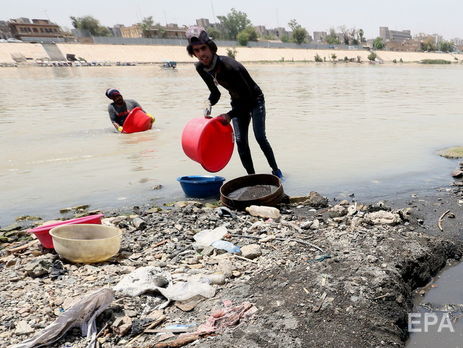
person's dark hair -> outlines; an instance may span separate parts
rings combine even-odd
[[[208,41],[204,43],[209,47],[212,53],[216,54],[218,49],[217,46],[213,40],[208,40]],[[189,44],[186,49],[187,49],[188,54],[192,57],[194,56],[193,47],[193,45],[191,44]]]
[[[206,44],[214,54],[217,52],[217,46],[212,40],[204,29],[203,27],[197,26],[191,26],[186,32],[185,34],[188,41],[187,51],[190,56],[194,56],[193,45]]]

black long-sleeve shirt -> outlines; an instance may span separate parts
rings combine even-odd
[[[263,97],[263,93],[259,87],[251,77],[245,67],[240,63],[230,57],[224,56],[217,56],[217,61],[213,70],[208,72],[203,64],[199,62],[196,65],[196,69],[207,85],[211,93],[209,97],[211,105],[215,105],[220,98],[221,94],[216,85],[215,81],[229,91],[231,98],[231,103],[232,109],[227,113],[231,118],[238,117],[247,113],[255,106],[258,97]]]

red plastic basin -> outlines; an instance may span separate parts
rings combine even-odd
[[[182,146],[185,153],[188,157],[202,165],[204,169],[210,172],[217,172],[224,168],[228,163],[232,155],[234,147],[233,128],[229,125],[223,125],[218,118],[203,118],[195,118],[189,121],[184,127],[182,135]]]
[[[45,248],[54,248],[52,238],[49,232],[52,228],[62,225],[73,224],[101,224],[101,219],[105,214],[98,214],[96,215],[92,215],[88,216],[59,222],[40,226],[33,229],[28,230],[29,233],[34,233],[34,234]]]
[[[152,120],[140,107],[136,107],[131,110],[125,121],[123,125],[123,133],[132,133],[145,131],[152,128]]]

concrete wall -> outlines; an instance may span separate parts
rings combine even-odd
[[[11,56],[18,55],[22,55],[33,60],[43,58],[48,56],[46,52],[41,44],[21,43],[0,43],[0,63],[15,63]]]
[[[56,45],[64,56],[68,54],[74,54],[89,61],[110,62],[122,62],[155,63],[171,60],[179,62],[195,62],[197,58],[190,58],[184,46],[140,45],[107,45],[101,44],[97,45],[60,43]],[[369,52],[364,50],[338,50],[274,48],[258,48],[236,47],[236,58],[240,61],[246,62],[257,61],[278,61],[282,60],[289,61],[313,61],[316,54],[329,61],[333,52],[340,60],[345,57],[356,59],[359,55],[364,62],[368,60]],[[0,43],[0,63],[13,63],[12,55],[20,54],[32,60],[49,57],[41,44],[19,43]],[[453,62],[455,57],[463,62],[463,54],[430,53],[383,51],[376,51],[379,57],[386,62],[392,62],[395,58],[398,62],[401,57],[404,62],[417,62],[424,59],[445,59]],[[218,53],[226,56],[226,47],[221,46]]]

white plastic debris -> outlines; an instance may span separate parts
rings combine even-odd
[[[66,332],[75,327],[80,327],[82,334],[90,339],[89,348],[94,346],[97,331],[95,319],[110,305],[114,298],[114,291],[108,288],[102,288],[88,294],[61,315],[51,324],[36,335],[22,343],[13,346],[12,348],[30,348],[38,346],[48,345],[58,340],[65,335]]]

